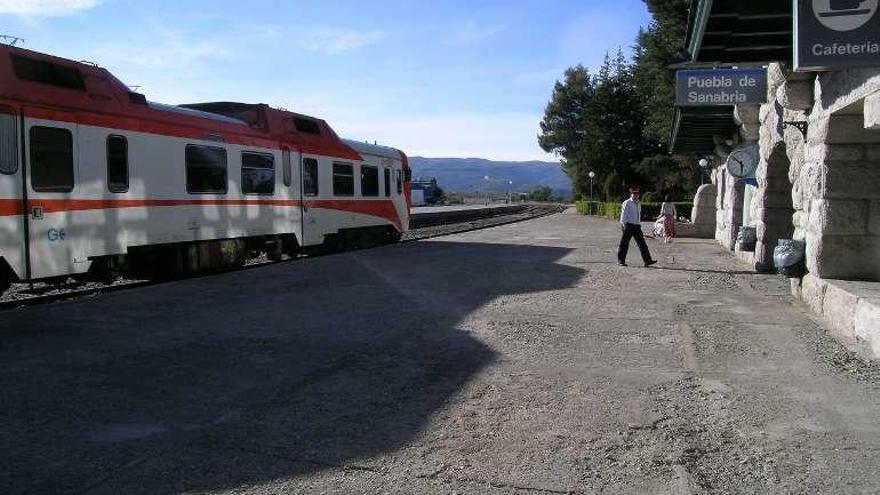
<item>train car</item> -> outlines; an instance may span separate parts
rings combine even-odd
[[[406,154],[396,149],[340,139],[324,120],[258,104],[219,102],[172,106],[148,101],[144,95],[131,91],[108,71],[92,64],[73,61],[10,46],[0,47],[0,291],[15,281],[28,281],[86,273],[107,274],[123,269],[141,273],[184,273],[241,265],[248,251],[261,250],[272,256],[319,248],[342,249],[372,242],[394,240],[409,228],[409,171]]]

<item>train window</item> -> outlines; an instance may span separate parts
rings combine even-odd
[[[107,183],[109,191],[115,193],[126,193],[129,189],[128,152],[127,140],[124,136],[114,135],[110,135],[107,139]]]
[[[274,156],[270,154],[266,154],[249,152],[242,152],[241,183],[241,189],[243,194],[258,194],[269,195],[274,194],[275,184]]]
[[[80,91],[85,91],[86,87],[82,75],[79,70],[59,64],[16,55],[11,56],[13,69],[17,77],[24,80],[57,86]]]
[[[67,129],[35,126],[30,128],[30,147],[31,181],[33,189],[40,192],[69,192],[73,190],[74,184],[73,140],[71,132]]]
[[[283,171],[283,182],[285,187],[289,187],[292,182],[292,177],[291,162],[290,151],[286,149],[282,149]]]
[[[4,108],[0,108],[0,173],[7,174],[15,174],[18,170],[18,149],[19,145],[18,138],[18,128],[15,115],[6,112]]]
[[[333,193],[337,196],[354,196],[354,181],[353,164],[335,163],[333,165]]]
[[[306,196],[317,196],[319,193],[318,170],[318,163],[316,159],[310,158],[303,158],[303,194]]]
[[[379,196],[379,182],[378,167],[363,165],[361,168],[361,192],[362,196],[374,197]]]
[[[396,170],[396,184],[397,194],[402,194],[403,192],[403,187],[402,174],[401,170]]]
[[[296,128],[299,132],[310,134],[320,134],[320,128],[316,120],[299,117],[295,117],[294,120],[294,124]]]
[[[199,145],[187,145],[185,154],[186,168],[187,192],[192,193],[218,193],[225,194],[227,190],[227,154],[225,148]]]
[[[385,167],[384,172],[384,191],[385,197],[390,197],[391,193],[391,170]]]

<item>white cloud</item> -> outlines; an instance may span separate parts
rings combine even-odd
[[[29,16],[57,16],[70,14],[78,11],[85,10],[98,6],[104,0],[0,0],[0,14],[11,14]]]
[[[330,28],[308,30],[298,34],[300,46],[308,50],[332,55],[375,44],[381,41],[387,37],[387,33],[381,30],[359,31],[351,29]]]

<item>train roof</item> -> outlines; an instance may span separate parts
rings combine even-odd
[[[132,91],[107,70],[92,63],[79,62],[8,45],[0,45],[0,104],[32,104],[51,107],[56,111],[66,112],[78,119],[89,118],[106,126],[143,128],[143,122],[152,122],[150,129],[171,129],[193,135],[203,132],[227,135],[244,142],[277,143],[309,153],[356,160],[362,157],[341,139],[324,120],[279,109],[272,108],[267,105],[230,102],[212,102],[176,106],[148,101],[145,95]]]
[[[220,114],[203,111],[191,108],[185,105],[171,105],[152,101],[148,101],[147,105],[151,108],[159,110],[197,117],[207,119],[245,126],[249,126],[246,121]]]
[[[343,142],[355,150],[362,154],[366,154],[398,160],[403,159],[403,153],[398,149],[386,146],[367,143],[365,142],[348,139],[342,139]]]

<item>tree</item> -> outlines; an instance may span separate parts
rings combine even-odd
[[[586,161],[593,144],[588,136],[589,118],[589,108],[594,97],[596,89],[596,80],[582,64],[565,70],[564,80],[556,82],[551,99],[546,108],[544,118],[540,124],[541,132],[538,138],[538,143],[545,151],[554,153],[561,157],[563,169],[571,179],[576,193],[583,195],[587,190],[583,189],[584,179],[588,181],[589,165]]]
[[[672,119],[672,110],[674,103],[675,71],[668,66],[685,60],[684,43],[687,28],[689,0],[644,0],[654,19],[647,30],[641,30],[637,38],[634,53],[634,80],[638,91],[642,96],[645,115],[645,134],[647,138],[666,144],[671,133]]]
[[[643,118],[640,97],[635,89],[632,69],[619,50],[617,56],[613,61],[607,56],[597,76],[591,76],[583,66],[572,67],[566,71],[564,81],[556,83],[551,99],[546,108],[538,140],[541,147],[546,151],[555,153],[562,158],[563,168],[572,181],[575,193],[584,196],[589,194],[590,172],[595,172],[598,177],[604,177],[613,172],[625,182],[634,183],[640,179],[634,167],[642,158],[643,141],[641,129]]]
[[[581,65],[567,69],[563,80],[555,85],[552,97],[546,108],[538,140],[542,148],[561,157],[564,169],[573,182],[575,193],[583,196],[589,192],[589,172],[593,171],[604,184],[605,197],[618,196],[628,185],[650,185],[657,194],[671,193],[684,196],[693,193],[696,187],[695,160],[691,157],[672,156],[668,151],[674,101],[674,71],[668,66],[683,60],[683,47],[687,24],[689,0],[644,0],[653,17],[651,25],[638,34],[632,62],[628,61],[619,49],[613,61],[608,55],[595,76]]]
[[[551,202],[558,200],[553,195],[552,188],[545,186],[530,191],[528,196],[530,201],[543,202]]]

